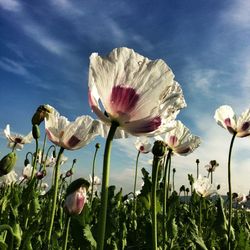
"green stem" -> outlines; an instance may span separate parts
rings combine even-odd
[[[167,194],[167,178],[168,168],[170,168],[169,162],[171,157],[172,150],[170,148],[167,155],[167,157],[164,171],[163,184],[163,224],[162,228],[163,238],[163,245],[162,249],[164,250],[165,249],[166,235],[166,212]]]
[[[55,214],[57,200],[58,188],[58,182],[60,174],[59,168],[60,166],[60,159],[62,154],[64,150],[65,149],[61,147],[57,157],[57,159],[55,167],[55,174],[54,189],[52,205],[51,218],[49,230],[48,235],[47,241],[48,239],[48,244],[50,244],[51,237],[53,226]]]
[[[213,182],[213,172],[211,172],[211,185]]]
[[[106,217],[107,213],[108,195],[109,178],[110,170],[110,165],[111,147],[113,138],[115,134],[116,130],[119,125],[117,122],[112,122],[106,142],[104,154],[103,167],[102,187],[101,198],[101,202],[98,225],[97,244],[97,250],[103,250],[104,248],[105,233],[106,225]]]
[[[228,163],[228,177],[229,195],[229,210],[228,227],[228,233],[227,231],[228,236],[228,240],[227,249],[230,250],[231,232],[232,213],[232,197],[231,180],[231,157],[232,151],[234,140],[236,136],[236,133],[234,133],[233,137],[232,137],[229,150]]]
[[[0,233],[3,231],[7,231],[9,232],[11,237],[10,244],[9,246],[8,244],[8,250],[12,250],[13,248],[13,242],[14,238],[13,240],[14,233],[12,229],[9,225],[5,224],[1,225],[0,226]]]
[[[199,231],[202,235],[202,227],[201,229],[202,221],[202,206],[203,198],[201,195],[199,205]]]
[[[137,179],[138,167],[138,163],[140,152],[139,150],[137,155],[136,162],[135,174],[134,183],[134,187],[133,191],[134,201],[134,214],[136,211],[136,204],[137,206],[136,201],[136,193]]]
[[[152,197],[151,211],[152,215],[152,250],[156,250],[158,249],[157,244],[158,244],[157,239],[157,208],[156,204],[157,194],[157,186],[158,174],[160,163],[160,159],[158,156],[154,156],[153,164],[152,179],[152,189],[151,193]]]
[[[169,194],[170,180],[171,165],[171,156],[172,155],[170,155],[168,165],[168,175],[167,190],[167,198],[166,196],[167,200],[169,198]],[[173,150],[168,150],[171,151],[170,153],[171,154],[172,151]]]
[[[197,161],[197,180],[199,176],[199,163]]]
[[[38,139],[35,139],[36,145],[35,155],[32,166],[33,167],[31,177],[31,181],[33,178],[35,173],[37,162],[38,148]]]
[[[93,199],[94,188],[94,184],[95,170],[95,165],[97,152],[99,148],[96,147],[96,148],[93,160],[92,169],[92,177],[91,190],[90,203],[90,207],[91,207]]]
[[[65,216],[67,216],[66,219],[66,224],[64,238],[63,246],[63,250],[67,250],[68,237],[69,233],[69,229],[71,218],[71,216],[67,215]]]

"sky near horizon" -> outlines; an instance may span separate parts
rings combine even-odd
[[[113,48],[122,47],[132,48],[137,52],[151,59],[163,59],[173,71],[184,92],[187,107],[181,110],[177,118],[185,124],[193,134],[200,136],[202,142],[200,147],[188,156],[173,156],[172,167],[176,168],[176,185],[177,189],[183,184],[188,186],[187,174],[191,173],[196,176],[196,159],[200,159],[200,174],[208,175],[204,167],[211,160],[215,160],[220,164],[214,175],[214,183],[221,185],[221,193],[227,192],[227,160],[231,134],[217,125],[213,117],[216,109],[223,104],[231,105],[238,116],[250,106],[250,2],[241,0],[223,1],[212,0],[208,1],[202,0],[160,0],[154,1],[144,0],[74,1],[64,0],[24,1],[12,0],[0,0],[0,29],[1,33],[0,46],[0,114],[0,158],[9,152],[2,130],[9,124],[12,131],[26,135],[31,129],[31,118],[37,107],[42,104],[50,104],[71,121],[81,115],[90,115],[96,117],[91,111],[88,102],[88,73],[89,57],[94,51],[105,57]],[[136,156],[137,152],[134,146],[135,138],[124,140],[114,140],[112,151],[110,184],[116,184],[118,189],[123,186],[124,192],[132,192]],[[248,193],[250,189],[249,179],[250,175],[250,141],[248,137],[235,139],[232,157],[232,192]],[[89,145],[77,151],[68,151],[64,154],[70,159],[61,171],[65,171],[70,167],[72,159],[77,158],[76,177],[81,176],[87,178],[91,171],[95,143],[100,142],[102,148],[98,155],[96,173],[101,177],[103,151],[105,140],[98,137]],[[26,151],[34,149],[34,144],[24,146],[24,150],[17,153],[19,158],[17,169],[21,170]],[[152,155],[148,154],[140,156],[140,168],[144,167],[151,172],[151,167],[148,162]],[[139,176],[138,189],[141,182]]]

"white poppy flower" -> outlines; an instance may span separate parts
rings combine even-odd
[[[164,139],[163,139],[159,136],[156,137],[157,140],[163,140],[172,151],[177,154],[185,156],[191,153],[200,145],[201,141],[199,137],[191,134],[188,128],[183,125],[181,121],[176,121],[175,124],[175,128],[170,131],[166,134]]]
[[[1,178],[0,176],[0,182],[3,186],[3,184],[7,185],[11,185],[13,183],[17,181],[17,175],[15,171],[13,170],[7,174],[2,176]]]
[[[237,119],[236,115],[231,107],[227,105],[223,105],[216,110],[214,117],[217,123],[217,124],[226,129],[227,129],[230,133],[235,134],[235,132],[237,137],[245,137],[250,135],[250,109],[248,109],[240,115],[238,119]]]
[[[211,160],[210,163],[205,166],[205,167],[209,173],[216,171],[215,170],[219,165],[220,164],[215,161],[217,160]]]
[[[135,145],[136,149],[142,153],[144,153],[145,154],[150,152],[152,148],[152,146],[147,137],[138,137],[135,143]]]
[[[138,136],[145,135],[153,135],[170,130],[173,126],[169,122],[175,119],[180,109],[186,106],[181,87],[174,79],[174,74],[163,60],[152,61],[147,58],[142,56],[131,49],[125,48],[116,48],[106,57],[101,57],[96,53],[92,53],[90,58],[89,77],[89,102],[92,109],[101,120],[106,123],[117,122],[120,128],[130,134]],[[104,109],[99,106],[99,98]]]
[[[19,179],[21,181],[24,179],[30,179],[32,174],[33,168],[34,167],[30,164],[29,164],[23,168],[22,175]]]
[[[45,126],[47,135],[50,141],[59,146],[65,149],[71,150],[75,150],[80,148],[86,145],[98,135],[100,130],[100,121],[94,120],[89,116],[81,116],[77,118],[74,122],[69,122],[67,118],[59,114],[55,109],[51,107],[52,112],[48,114],[48,118],[45,118]]]
[[[24,149],[23,148],[24,144],[31,143],[32,139],[33,139],[32,132],[25,136],[17,134],[11,134],[10,129],[10,125],[8,124],[4,130],[4,133],[6,137],[8,140],[8,147],[13,149],[14,148],[18,150]]]
[[[67,196],[65,200],[65,207],[68,213],[71,214],[80,214],[86,202],[87,198],[87,192],[85,187],[81,187],[75,191]]]
[[[212,184],[210,182],[209,178],[205,177],[203,177],[199,176],[198,179],[195,180],[193,184],[193,188],[194,188],[197,194],[203,197],[207,197],[217,193],[217,191],[216,187]]]

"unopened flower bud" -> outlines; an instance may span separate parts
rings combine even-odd
[[[75,164],[77,160],[75,159],[73,159],[73,164]]]
[[[174,167],[173,169],[173,173],[176,173],[176,169]]]
[[[56,158],[56,150],[53,150],[53,154],[52,152],[53,155],[53,158]]]
[[[69,177],[73,175],[73,169],[71,169],[67,171],[65,175],[65,177]]]
[[[220,188],[220,184],[217,185],[217,190],[221,189]]]
[[[46,175],[46,171],[44,170],[42,171],[40,171],[36,173],[36,178],[39,180],[43,179]]]
[[[40,125],[40,124],[48,114],[49,113],[51,112],[49,105],[42,105],[38,107],[35,113],[32,118],[32,125]]]
[[[24,166],[28,166],[26,165],[30,164],[30,161],[26,158],[24,162]]]
[[[200,163],[199,159],[196,159],[196,163],[199,164]]]
[[[39,139],[40,137],[40,130],[38,125],[33,125],[32,130],[32,134],[34,139]]]
[[[155,156],[161,157],[165,155],[166,149],[166,145],[163,141],[157,140],[157,142],[156,140],[152,149],[152,152],[154,155]]]
[[[17,157],[15,152],[11,152],[1,159],[0,164],[0,177],[9,173],[14,167],[16,163]]]
[[[82,178],[79,178],[71,183],[68,187],[66,191],[66,196],[65,203],[64,205],[66,210],[70,215],[75,214],[80,214],[82,210],[83,209],[87,199],[87,190],[89,186],[89,182]]]
[[[95,149],[99,149],[100,147],[100,143],[96,143],[95,147],[97,148]]]

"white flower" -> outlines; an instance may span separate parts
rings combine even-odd
[[[147,135],[153,136],[157,133],[162,133],[173,127],[169,122],[175,119],[180,109],[186,106],[182,91],[180,86],[174,79],[174,74],[163,60],[152,61],[147,58],[140,55],[131,49],[125,48],[116,48],[106,57],[100,57],[97,53],[93,53],[90,58],[89,77],[89,102],[92,109],[101,120],[106,123],[116,122],[124,131],[136,136]],[[100,109],[99,98],[104,109]]]
[[[195,180],[193,184],[193,187],[197,193],[199,195],[203,197],[207,197],[217,193],[217,191],[216,187],[212,184],[210,182],[209,178],[205,177],[203,177],[199,176],[198,179]]]
[[[226,105],[223,105],[216,110],[214,117],[217,123],[217,124],[226,129],[230,132],[230,133],[235,134],[235,132],[237,137],[245,137],[250,135],[250,109],[248,109],[240,115],[238,119],[237,118],[233,110],[230,106]]]
[[[17,175],[15,171],[13,169],[12,171],[7,174],[8,175],[2,175],[4,176],[0,177],[1,182],[0,182],[3,186],[3,184],[10,185],[15,182],[17,181]]]
[[[205,166],[205,167],[209,173],[216,171],[215,170],[219,165],[220,164],[215,161],[217,160],[211,160],[209,164]]]
[[[30,164],[29,164],[23,168],[22,175],[23,176],[19,177],[19,180],[22,181],[24,179],[30,179],[32,174],[33,166]]]
[[[80,214],[86,202],[87,198],[87,192],[85,187],[81,187],[75,191],[67,196],[65,200],[65,207],[68,213],[71,214]]]
[[[145,154],[150,152],[152,148],[152,146],[147,137],[137,137],[137,139],[135,143],[135,145],[136,149],[142,153],[146,153]]]
[[[6,137],[8,140],[8,147],[12,148],[12,149],[14,148],[18,150],[24,149],[23,148],[24,144],[31,143],[31,142],[33,138],[32,133],[31,131],[28,135],[24,136],[17,134],[11,134],[10,129],[10,125],[8,124],[4,130],[4,133]]]
[[[100,121],[94,120],[89,116],[83,116],[79,117],[73,122],[69,122],[67,118],[59,114],[55,109],[51,107],[52,112],[48,114],[48,118],[45,118],[45,124],[46,132],[50,141],[59,146],[65,149],[71,150],[75,150],[80,148],[86,145],[98,135],[100,131],[100,125],[101,125]]]
[[[245,194],[239,193],[238,193],[236,198],[234,199],[236,203],[237,202],[239,204],[241,204],[247,202],[247,198]]]
[[[157,140],[163,140],[172,151],[177,154],[185,156],[191,153],[200,145],[201,141],[199,137],[191,134],[191,133],[188,128],[183,125],[181,121],[176,121],[175,124],[175,128],[170,131],[166,134],[164,139],[163,139],[159,136],[156,137]]]

